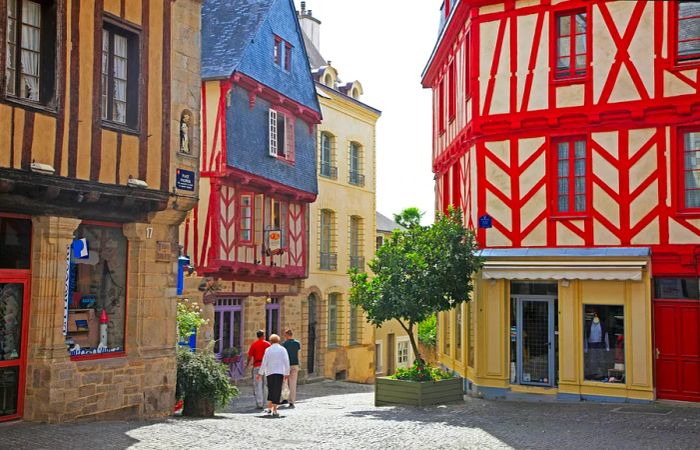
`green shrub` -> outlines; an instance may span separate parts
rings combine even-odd
[[[417,359],[412,366],[408,368],[398,368],[395,373],[391,378],[399,380],[418,381],[436,381],[453,378],[451,374],[436,367],[431,366]]]
[[[432,347],[436,347],[437,337],[437,323],[436,316],[437,315],[433,314],[426,319],[418,324],[418,340],[424,345]]]
[[[186,403],[188,398],[193,399],[205,399],[214,403],[216,407],[223,407],[228,405],[230,401],[239,394],[238,388],[230,382],[226,366],[218,362],[212,352],[208,351],[193,352],[185,349],[177,351],[177,376],[176,395],[178,399],[183,399]]]
[[[201,309],[197,303],[188,301],[190,300],[186,298],[185,299],[179,300],[177,304],[177,319],[178,333],[180,341],[185,341],[203,325],[207,323],[207,320],[203,318]]]

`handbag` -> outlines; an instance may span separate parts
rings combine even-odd
[[[281,394],[281,399],[284,400],[289,400],[290,390],[289,391],[289,386],[287,381],[286,379],[283,383]]]

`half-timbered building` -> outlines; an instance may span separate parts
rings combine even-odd
[[[466,225],[475,230],[486,262],[477,278],[473,301],[439,317],[439,359],[467,379],[466,390],[485,396],[506,396],[516,393],[550,394],[569,399],[613,398],[628,401],[647,401],[657,398],[700,401],[700,258],[700,1],[461,0],[445,1],[442,9],[440,35],[423,75],[423,86],[433,90],[433,160],[437,210],[445,210],[450,204],[463,208]]]
[[[308,276],[308,239],[309,205],[317,196],[315,134],[321,115],[301,32],[292,0],[206,0],[202,7],[202,123],[200,202],[183,227],[182,242],[200,278],[189,283],[191,288],[196,288],[202,276],[217,290],[208,289],[203,299],[210,322],[200,331],[199,346],[212,342],[218,355],[228,348],[245,351],[259,329],[278,334],[300,322],[300,305],[296,300],[302,280]],[[240,366],[232,367],[232,376],[241,377],[244,358],[239,358]]]
[[[51,422],[112,417],[143,417],[170,413],[175,397],[175,294],[178,226],[195,203],[198,135],[200,2],[194,0],[0,0],[0,421],[19,418]]]

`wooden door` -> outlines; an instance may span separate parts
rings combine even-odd
[[[688,401],[700,401],[700,301],[688,300],[654,300],[654,326],[657,398],[666,399]]]

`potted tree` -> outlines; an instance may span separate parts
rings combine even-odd
[[[394,218],[406,228],[394,231],[391,238],[379,249],[369,266],[374,276],[356,271],[350,273],[351,280],[350,303],[364,309],[368,321],[378,327],[388,320],[396,320],[407,333],[415,358],[413,367],[397,371],[394,376],[377,378],[375,389],[375,405],[396,404],[423,405],[440,403],[461,399],[463,394],[462,380],[427,364],[423,359],[415,335],[417,326],[438,312],[447,311],[469,300],[473,288],[472,275],[481,268],[481,260],[476,254],[477,248],[474,233],[464,227],[460,210],[450,209],[446,215],[439,214],[432,226],[420,226],[421,213],[415,208],[409,208]]]
[[[226,366],[217,361],[215,355],[210,351],[203,351],[193,352],[185,350],[179,350],[177,356],[177,374],[176,397],[184,401],[183,415],[199,417],[213,417],[215,408],[225,406],[239,394],[237,387],[230,382]]]

